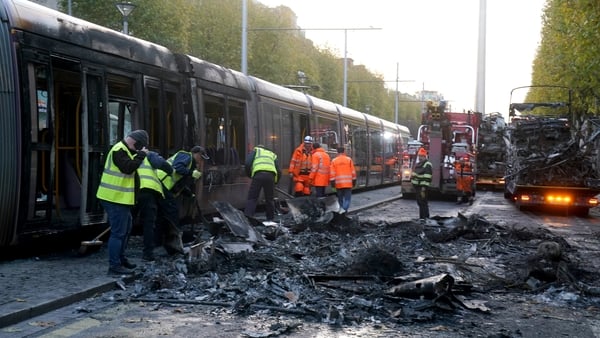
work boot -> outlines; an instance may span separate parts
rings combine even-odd
[[[470,199],[469,197],[469,205],[472,205],[474,201],[475,200],[471,197]]]
[[[122,266],[127,269],[132,269],[136,268],[137,265],[132,263],[126,258],[122,258],[121,261]]]
[[[110,275],[114,276],[129,275],[133,273],[133,271],[126,268],[122,266],[117,266],[115,267],[109,267],[108,272],[107,274]]]
[[[460,197],[457,197],[456,205],[457,204],[461,204],[462,202],[462,197],[458,196]]]

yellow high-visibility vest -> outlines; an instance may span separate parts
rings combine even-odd
[[[96,194],[97,198],[115,203],[129,205],[135,205],[135,174],[126,174],[120,171],[113,160],[113,153],[120,150],[125,150],[132,160],[135,155],[132,155],[126,145],[122,142],[118,142],[111,149],[108,154],[98,190]]]
[[[155,170],[151,165],[147,157],[146,157],[137,170],[139,176],[140,182],[140,189],[147,188],[159,192],[164,199],[164,194],[162,185],[157,175],[158,170]]]

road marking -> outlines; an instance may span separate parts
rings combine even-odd
[[[95,327],[101,325],[101,321],[91,318],[85,318],[76,321],[71,324],[65,326],[53,331],[53,332],[39,336],[41,337],[48,338],[71,337],[84,331],[90,328]]]

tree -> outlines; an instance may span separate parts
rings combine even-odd
[[[600,78],[596,75],[600,73],[600,48],[597,42],[600,38],[600,3],[593,0],[583,0],[579,1],[567,0],[548,0],[543,15],[542,40],[532,67],[532,85],[561,85],[574,89],[574,98],[573,111],[580,113],[597,113],[596,105],[599,95]],[[533,91],[528,94],[527,100],[538,101],[554,99],[551,92]]]
[[[168,1],[134,0],[136,8],[128,18],[130,35],[162,45],[176,52],[189,54],[219,65],[240,71],[241,65],[242,4],[240,0],[172,0]],[[309,94],[339,103],[343,101],[343,59],[330,49],[316,46],[307,38],[297,23],[297,16],[291,9],[285,6],[270,8],[255,0],[248,0],[248,74],[281,85],[298,84],[297,73],[301,69],[308,77],[308,84],[318,86],[319,90]],[[348,70],[348,79],[362,82],[348,83],[348,107],[364,112],[366,105],[372,106],[371,113],[390,120],[394,120],[394,93],[387,89],[381,75],[372,73],[364,65],[349,65]],[[113,1],[101,0],[72,0],[72,15],[121,32],[123,20]],[[59,6],[64,10],[67,6],[67,0],[60,0]]]

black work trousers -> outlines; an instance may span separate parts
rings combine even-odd
[[[261,190],[263,191],[265,199],[265,204],[266,220],[274,220],[274,202],[273,204],[275,181],[275,173],[264,171],[257,171],[252,178],[251,184],[249,189],[244,214],[249,217],[254,217],[260,194]]]
[[[427,187],[425,186],[415,186],[416,192],[416,198],[417,204],[419,208],[419,218],[421,219],[425,219],[430,217],[428,203],[428,196]]]
[[[165,188],[164,191],[165,199],[158,199],[158,212],[155,230],[155,244],[159,246],[163,245],[165,239],[172,233],[178,233],[182,231],[179,222],[179,206],[172,192]]]
[[[143,254],[147,256],[152,256],[155,243],[155,226],[158,210],[159,199],[163,199],[161,195],[153,190],[144,188],[139,191],[135,210],[143,230],[143,242],[144,246],[143,250]]]

